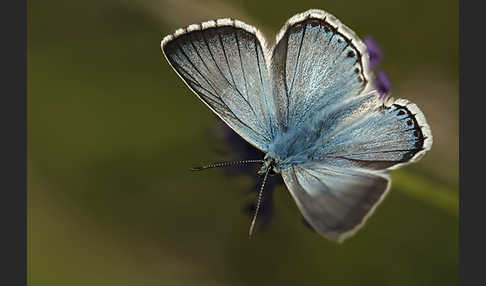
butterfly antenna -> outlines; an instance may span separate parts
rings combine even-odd
[[[252,236],[257,217],[260,207],[263,196],[263,192],[264,188],[269,172],[271,168],[268,168],[265,174],[260,190],[258,194],[256,206],[252,221],[250,226],[249,233],[249,239]]]
[[[265,161],[263,160],[240,160],[240,161],[220,162],[219,162],[204,166],[191,168],[190,170],[193,171],[200,171],[212,168],[226,167],[231,166],[243,164],[256,163],[262,163]]]

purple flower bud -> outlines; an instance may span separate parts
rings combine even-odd
[[[379,71],[376,77],[376,88],[379,94],[380,94],[380,98],[383,99],[388,95],[391,89],[391,85],[389,80],[385,72],[383,71]]]
[[[379,46],[373,39],[371,36],[367,36],[364,38],[364,42],[367,48],[369,56],[370,68],[373,69],[378,65],[381,60],[382,56],[382,54],[381,50]]]

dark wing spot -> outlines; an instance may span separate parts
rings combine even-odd
[[[320,26],[321,22],[319,20],[315,19],[311,19],[310,21],[310,25],[313,27]]]
[[[349,52],[348,50],[347,57],[353,58],[351,57],[355,57],[356,54],[355,53],[353,50],[350,50]]]

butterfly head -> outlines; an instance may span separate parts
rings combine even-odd
[[[265,175],[266,172],[269,171],[269,175],[273,175],[277,174],[281,171],[279,167],[279,160],[278,156],[273,156],[269,153],[268,152],[263,161],[263,164],[258,172],[259,175]]]

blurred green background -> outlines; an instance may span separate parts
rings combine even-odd
[[[30,285],[312,285],[458,285],[458,5],[456,1],[422,0],[380,1],[340,0],[318,1],[249,1],[197,0],[81,1],[40,0],[28,2],[28,278]],[[392,172],[393,184],[389,195],[361,231],[341,245],[325,240],[305,227],[295,204],[284,186],[275,191],[275,217],[267,231],[257,231],[252,241],[247,238],[249,219],[240,209],[255,197],[243,194],[252,185],[249,177],[227,177],[219,170],[191,174],[187,168],[227,158],[213,151],[226,143],[207,134],[217,121],[216,117],[194,97],[164,59],[160,49],[160,39],[180,27],[214,18],[233,17],[259,27],[270,41],[288,18],[310,8],[320,8],[332,13],[361,36],[372,35],[382,48],[384,56],[380,69],[386,70],[392,83],[392,96],[414,101],[424,111],[434,136],[432,150],[417,164]]]

